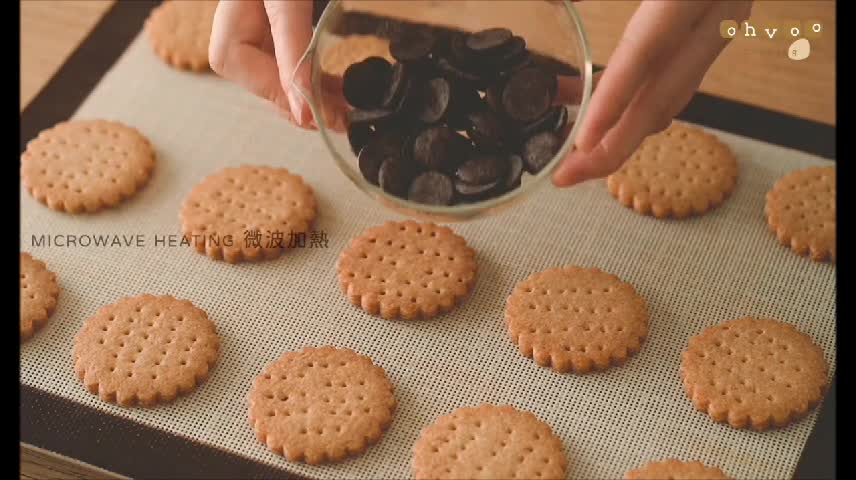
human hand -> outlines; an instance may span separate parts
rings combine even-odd
[[[312,20],[313,2],[309,0],[243,0],[239,1],[220,1],[215,12],[209,49],[209,61],[214,72],[241,85],[252,93],[275,104],[283,115],[296,125],[305,128],[317,128],[309,106],[292,84],[292,74],[305,93],[310,91],[309,69],[305,66],[295,73],[298,63],[312,39]]]
[[[708,69],[729,42],[719,35],[719,25],[722,20],[731,19],[741,23],[750,16],[752,1],[720,1],[708,0],[685,2],[643,1],[627,25],[621,40],[597,82],[597,86],[575,142],[576,146],[554,173],[553,182],[556,186],[567,187],[587,180],[606,176],[619,169],[648,135],[664,130],[691,99]]]

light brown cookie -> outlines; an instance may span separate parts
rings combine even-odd
[[[339,281],[350,302],[373,315],[379,315],[386,319],[401,318],[407,320],[419,318],[427,319],[448,311],[468,294],[475,284],[477,269],[474,250],[469,247],[464,239],[448,228],[431,223],[419,223],[409,220],[401,222],[389,222],[369,229],[353,240],[340,256],[337,267]]]
[[[98,310],[95,315],[88,319],[76,337],[73,353],[75,372],[88,390],[105,401],[123,406],[149,406],[173,400],[177,395],[190,392],[207,377],[218,356],[219,342],[215,326],[204,311],[194,306],[191,302],[167,296],[146,295],[131,298],[127,297]]]
[[[396,405],[393,386],[382,368],[373,364],[371,359],[347,349],[321,347],[286,353],[267,367],[255,381],[249,396],[249,419],[259,440],[274,452],[293,462],[302,461],[311,464],[339,461],[347,457],[362,454],[370,444],[377,442],[391,422]]]
[[[550,366],[560,372],[586,373],[592,370],[602,370],[621,363],[640,349],[641,344],[647,335],[648,314],[645,302],[636,292],[634,288],[614,275],[593,268],[569,267],[555,268],[532,275],[516,286],[506,303],[505,319],[509,334],[524,356],[532,358],[541,366]]]
[[[606,178],[609,192],[624,205],[646,215],[652,215],[659,218],[670,217],[681,218],[696,214],[701,214],[721,204],[734,188],[738,173],[737,162],[731,150],[714,136],[698,128],[679,122],[674,122],[664,131],[648,137],[618,171]]]
[[[155,163],[155,152],[149,141],[135,129],[117,122],[102,120],[79,120],[60,123],[40,133],[37,138],[31,140],[21,158],[21,177],[24,185],[33,197],[55,210],[76,213],[84,211],[93,212],[113,206],[136,193],[149,179]]]
[[[341,78],[348,67],[369,57],[375,56],[384,58],[391,63],[395,62],[389,51],[389,40],[371,35],[350,35],[341,38],[324,51],[321,61],[321,70],[328,75]]]
[[[744,318],[730,321],[708,328],[691,340],[683,355],[680,372],[685,390],[697,409],[707,413],[717,422],[726,422],[735,428],[750,428],[761,431],[773,426],[782,427],[804,416],[821,400],[827,385],[827,364],[822,351],[810,338],[789,324],[769,319]]]
[[[412,472],[415,479],[561,479],[565,478],[567,462],[562,441],[554,434],[549,426],[531,413],[517,410],[510,406],[496,406],[484,404],[476,407],[464,407],[439,418],[431,425],[423,429],[413,448]]]
[[[20,252],[20,341],[27,340],[48,321],[56,306],[59,293],[59,289],[55,274],[49,270],[43,262],[34,258],[29,253]]]
[[[214,0],[167,0],[152,11],[145,24],[145,29],[150,43],[156,54],[168,64],[179,69],[197,71],[205,71],[209,69],[208,51],[214,16],[218,1]]]
[[[674,459],[669,459],[661,461],[652,462],[642,467],[630,471],[626,473],[624,478],[627,480],[728,480],[729,478],[719,468],[707,466],[697,461],[685,462]]]
[[[181,208],[180,217],[183,235],[197,251],[217,260],[224,260],[231,263],[277,258],[289,245],[296,246],[295,238],[305,237],[316,216],[316,202],[312,189],[299,177],[282,168],[258,166],[242,166],[225,169],[206,178],[191,191]]]
[[[783,246],[788,246],[799,255],[809,255],[812,260],[835,262],[836,242],[836,170],[834,166],[809,168],[793,172],[779,180],[767,194],[765,210],[769,226]]]

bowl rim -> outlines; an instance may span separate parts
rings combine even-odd
[[[551,176],[572,147],[591,98],[593,80],[591,48],[580,16],[570,0],[560,0],[565,12],[571,20],[576,30],[578,42],[582,50],[584,66],[581,71],[583,82],[581,95],[574,123],[564,142],[547,165],[523,185],[499,196],[476,202],[453,205],[431,205],[414,202],[387,193],[358,174],[339,153],[330,136],[330,129],[326,127],[320,107],[313,98],[321,94],[322,72],[320,62],[316,57],[319,39],[326,25],[332,18],[341,13],[340,5],[343,0],[331,0],[320,17],[314,30],[309,46],[300,59],[292,75],[291,84],[309,105],[319,132],[338,169],[344,173],[357,188],[385,207],[406,215],[421,217],[437,217],[447,221],[462,220],[480,216],[489,212],[499,211],[524,198],[542,186],[547,177]],[[310,80],[313,91],[309,95],[295,79],[296,74],[304,65],[306,61],[311,61],[311,71]]]

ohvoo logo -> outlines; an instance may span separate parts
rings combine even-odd
[[[744,20],[742,25],[733,20],[723,20],[720,24],[720,35],[725,39],[746,38],[759,38],[772,40],[782,36],[794,39],[788,48],[787,55],[793,60],[803,60],[809,57],[811,50],[810,41],[821,37],[824,29],[822,22],[816,20],[802,21],[789,20],[778,22],[774,21],[758,22],[754,24]]]

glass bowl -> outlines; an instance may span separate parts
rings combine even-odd
[[[295,72],[307,67],[311,68],[311,92],[306,92],[298,82],[291,81],[310,106],[321,136],[339,169],[362,191],[386,207],[403,215],[424,220],[448,223],[470,220],[499,212],[523,199],[548,179],[572,146],[591,95],[592,85],[592,67],[589,46],[580,17],[570,1],[542,0],[332,0],[319,19],[311,42]],[[560,91],[565,86],[574,90],[574,103],[568,106],[568,123],[571,127],[564,142],[550,162],[535,175],[523,174],[521,186],[499,196],[477,202],[443,206],[421,204],[388,194],[365,179],[359,169],[357,160],[340,122],[344,103],[341,88],[341,73],[347,65],[371,56],[381,56],[393,61],[388,52],[388,37],[412,24],[431,27],[440,31],[474,32],[494,27],[503,27],[524,38],[531,53],[537,56],[541,65],[549,65],[559,74]]]

